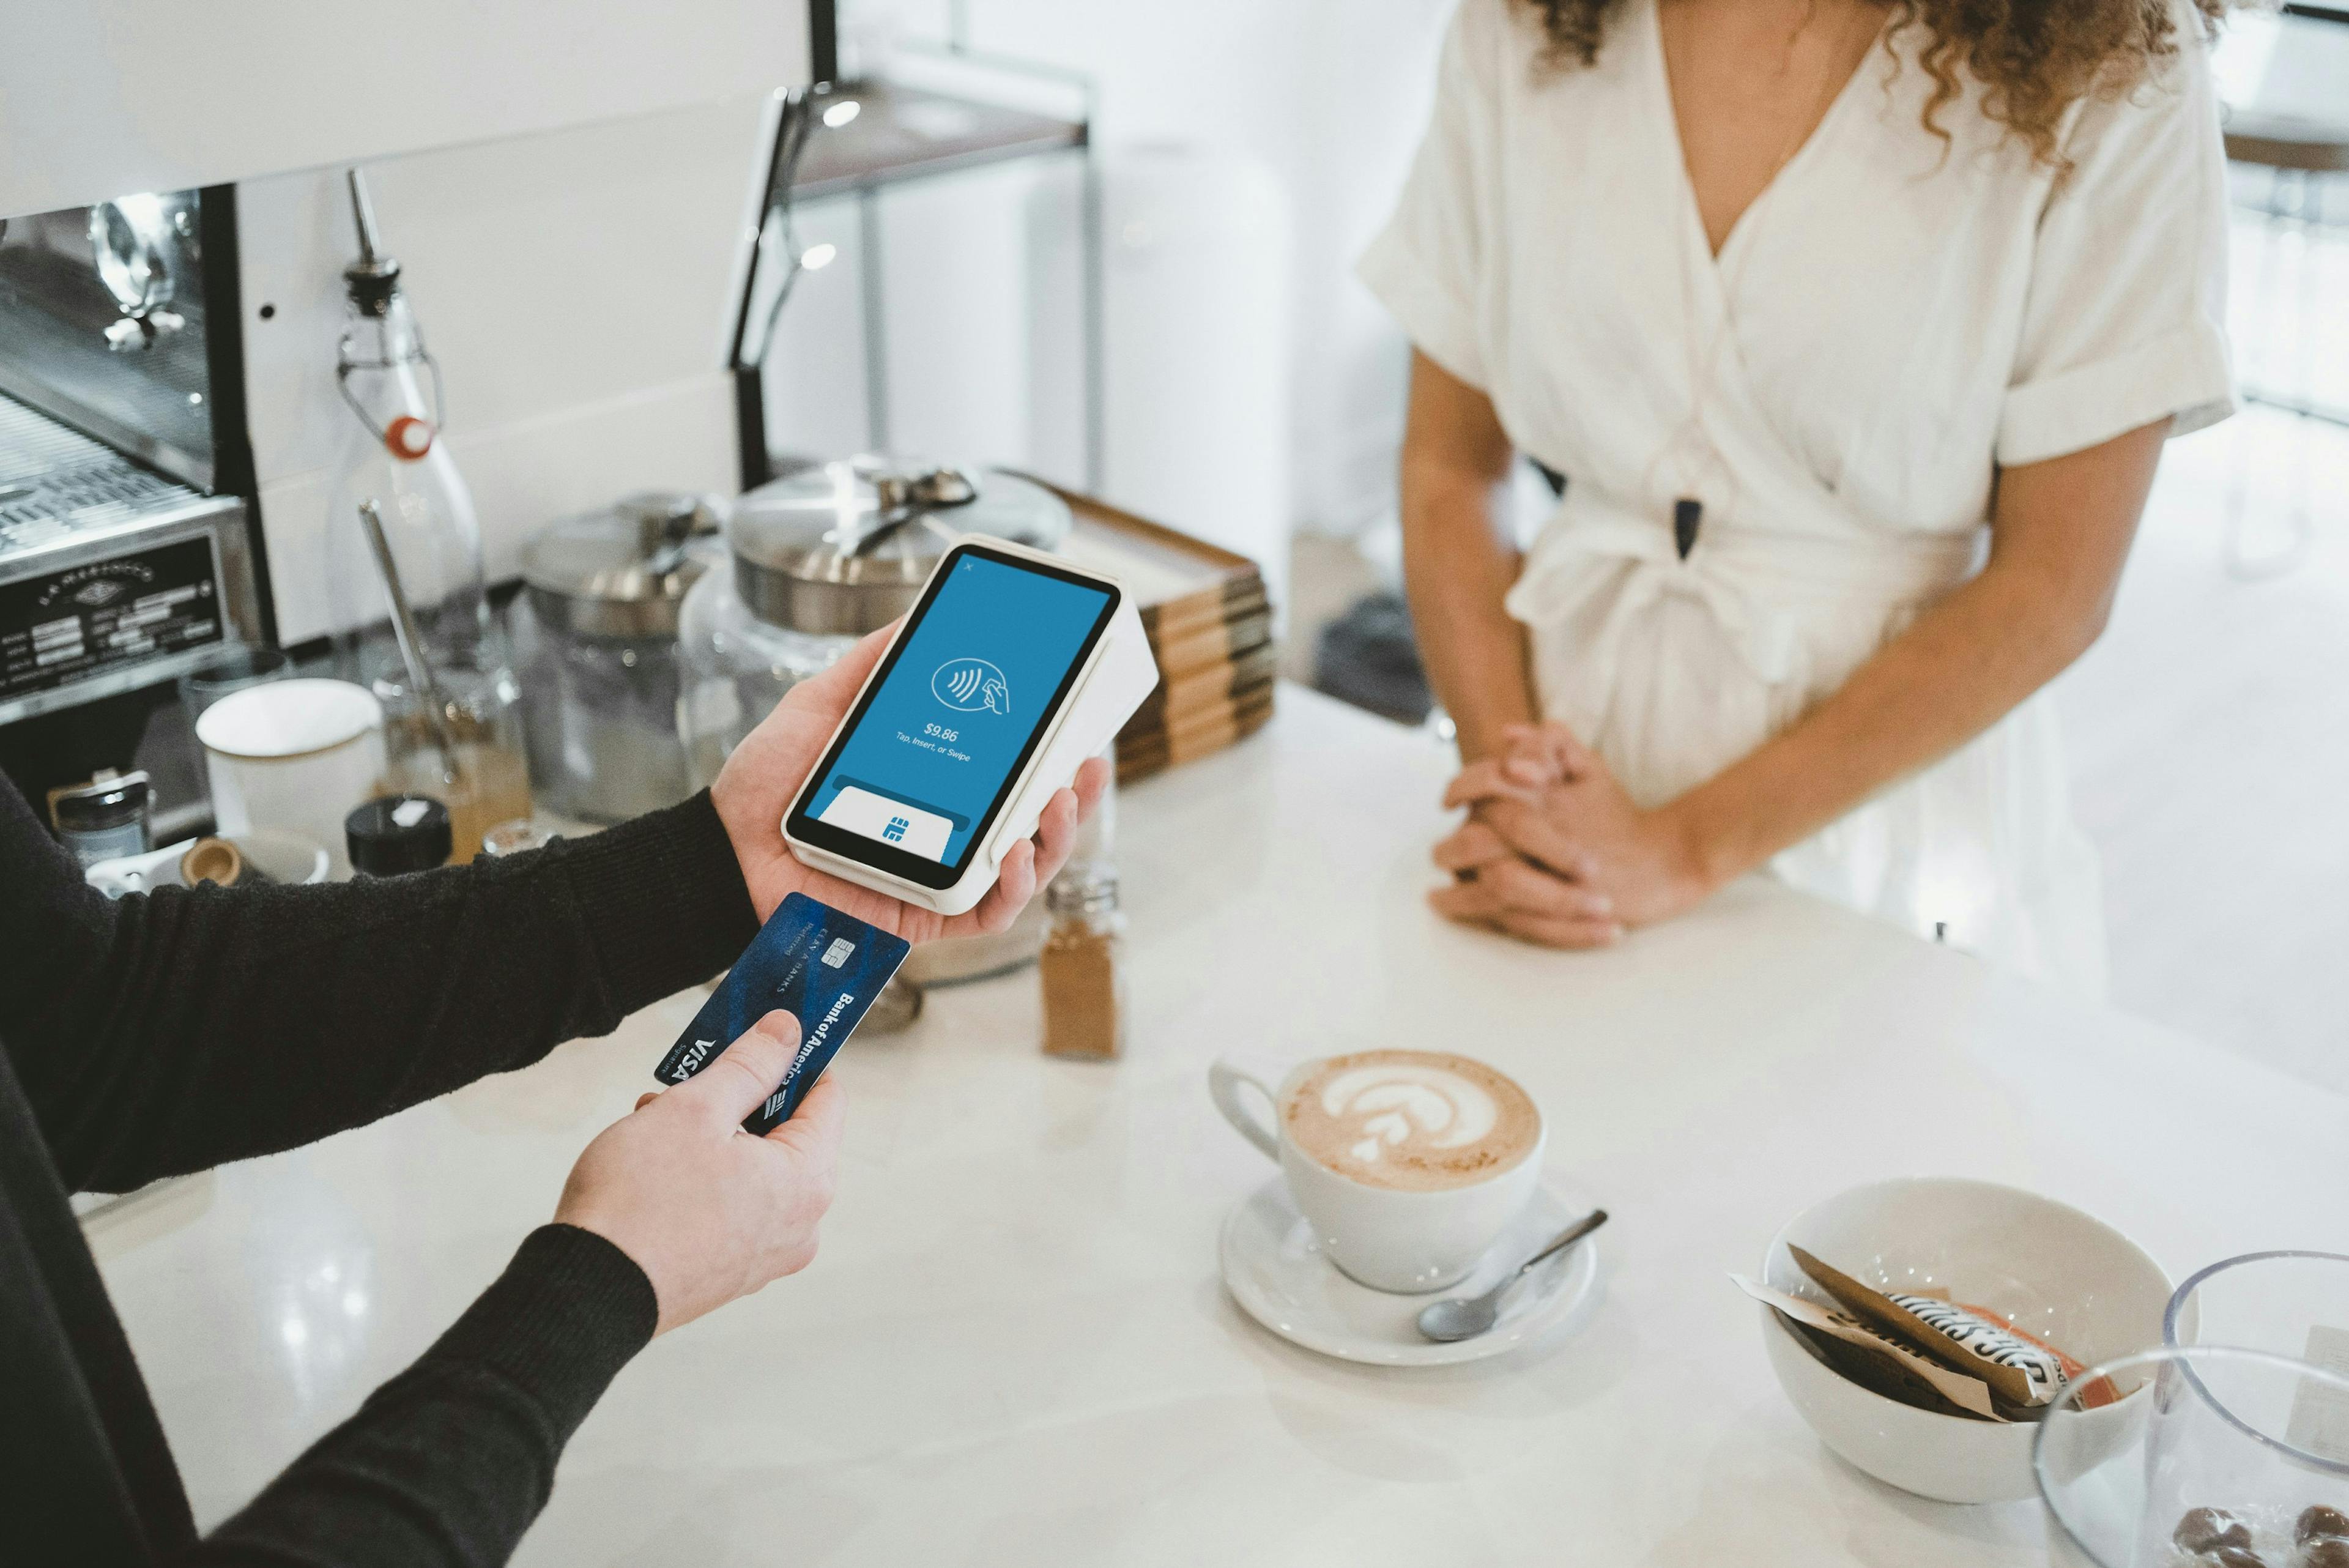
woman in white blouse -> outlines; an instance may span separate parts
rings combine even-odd
[[[2046,683],[2100,634],[2165,438],[2223,418],[2232,405],[2223,336],[2223,164],[2205,40],[2223,0],[1463,0],[1444,48],[1434,117],[1393,219],[1361,266],[1416,346],[1402,477],[1406,566],[1413,613],[1434,687],[1457,724],[1465,765],[1448,799],[1471,815],[1438,849],[1444,912],[1557,946],[1589,946],[1682,911],[1751,868],[2085,989],[2103,983],[2095,861],[2074,826]],[[1514,452],[1565,477],[1559,507],[1522,552],[1501,514]]]

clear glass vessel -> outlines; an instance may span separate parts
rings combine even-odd
[[[2236,1551],[2239,1562],[2305,1567],[2341,1555],[2341,1549],[2312,1550],[2349,1524],[2349,1378],[2337,1369],[2260,1351],[2209,1345],[2173,1345],[2093,1368],[2073,1381],[2041,1422],[2033,1450],[2035,1474],[2049,1513],[2050,1558],[2067,1568],[2218,1568]]]
[[[802,632],[760,618],[735,589],[736,563],[730,559],[713,564],[686,594],[679,618],[678,647],[681,678],[677,714],[678,732],[686,750],[688,771],[697,787],[705,787],[715,779],[727,756],[793,686],[830,667],[855,642],[855,637]]]
[[[2307,1251],[2269,1251],[2230,1258],[2205,1267],[2179,1283],[2166,1309],[2162,1326],[2166,1345],[2216,1344],[2317,1360],[2327,1359],[2324,1347],[2330,1335],[2343,1357],[2349,1358],[2349,1255]]]
[[[554,811],[586,821],[615,823],[684,800],[694,789],[676,723],[681,691],[679,643],[682,601],[698,577],[724,558],[717,507],[704,498],[679,493],[647,493],[624,498],[610,507],[549,524],[523,546],[522,563],[527,594],[510,612],[523,678],[532,778],[541,800]]]
[[[441,439],[442,401],[439,374],[399,286],[398,263],[378,254],[364,190],[355,171],[350,180],[362,256],[345,271],[347,299],[336,376],[348,416],[330,489],[325,535],[328,592],[339,674],[372,691],[384,707],[388,764],[382,792],[427,794],[447,805],[453,823],[456,861],[471,860],[487,826],[531,813],[517,682],[503,632],[489,612],[479,524],[471,493]],[[371,503],[433,693],[421,689],[401,648],[390,583],[362,508]]]

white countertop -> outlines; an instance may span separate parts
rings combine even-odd
[[[2045,1563],[2038,1505],[1960,1509],[1895,1493],[1833,1459],[1780,1396],[1729,1269],[1751,1270],[1785,1219],[1843,1186],[1897,1173],[1954,1173],[2018,1183],[2089,1209],[2142,1241],[2176,1278],[2217,1257],[2276,1245],[2349,1251],[2349,1102],[1757,881],[1601,955],[1555,954],[1442,924],[1422,904],[1447,758],[1424,738],[1288,688],[1276,723],[1242,747],[1128,791],[1119,823],[1136,1025],[1126,1060],[1101,1066],[1042,1059],[1032,973],[937,995],[909,1034],[857,1039],[836,1065],[851,1094],[841,1194],[812,1269],[657,1342],[622,1375],[573,1444],[522,1563],[1036,1564],[1436,1563],[1931,1565]],[[235,1165],[95,1226],[106,1272],[204,1522],[216,1521],[430,1341],[550,1211],[568,1165],[593,1132],[625,1111],[699,1000],[696,992],[647,1009],[613,1035],[302,1152]],[[1566,1337],[1455,1369],[1364,1369],[1296,1350],[1244,1317],[1217,1282],[1217,1227],[1271,1169],[1209,1106],[1204,1068],[1226,1048],[1277,1061],[1376,1044],[1452,1047],[1490,1059],[1531,1088],[1550,1118],[1552,1177],[1606,1203],[1603,1298]]]

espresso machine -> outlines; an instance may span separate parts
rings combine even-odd
[[[522,572],[523,545],[549,524],[644,490],[724,493],[740,479],[738,381],[730,358],[787,91],[830,56],[830,5],[802,0],[700,0],[689,8],[623,7],[583,32],[564,0],[411,0],[397,26],[359,40],[326,12],[226,6],[198,30],[61,25],[13,30],[0,54],[0,768],[42,809],[51,791],[110,769],[149,774],[153,842],[186,837],[210,819],[204,764],[179,697],[179,679],[241,641],[284,649],[304,670],[333,675],[333,640],[353,631],[332,590],[326,538],[337,463],[352,418],[337,369],[354,240],[346,176],[362,169],[447,385],[434,441],[461,467],[479,509],[485,568],[493,587]]]
[[[241,404],[233,189],[148,192],[0,221],[0,765],[37,806],[52,788],[88,780],[98,769],[149,772],[159,832],[189,824],[207,812],[193,746],[177,708],[174,680],[232,639],[262,642],[271,631],[252,523],[253,469]]]

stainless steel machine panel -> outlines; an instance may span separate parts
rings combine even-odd
[[[0,723],[168,680],[198,662],[208,647],[229,636],[254,639],[259,635],[243,504],[233,496],[211,497],[141,468],[113,451],[9,399],[0,396]]]
[[[32,214],[0,223],[0,391],[163,472],[206,492],[225,487],[217,483],[209,357],[213,322],[204,266],[204,198],[196,191],[128,195],[90,208]]]

